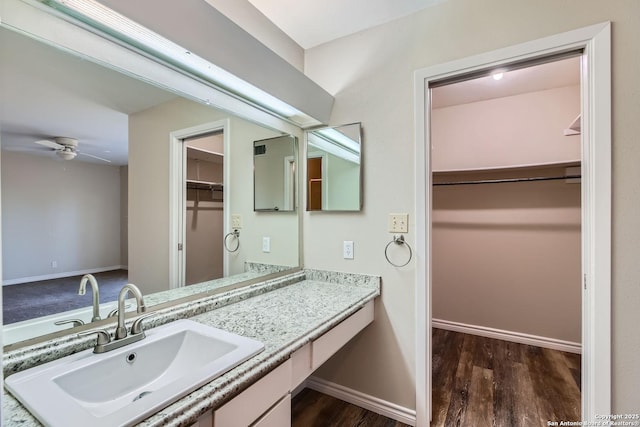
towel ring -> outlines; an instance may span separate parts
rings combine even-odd
[[[385,257],[388,262],[392,265],[396,267],[403,267],[407,265],[411,261],[412,257],[412,249],[408,242],[406,242],[403,235],[394,235],[392,240],[386,245],[385,250]],[[406,245],[409,250],[409,257],[407,261],[403,264],[399,265],[394,263],[389,259],[388,254],[388,249],[392,243],[399,245]]]
[[[225,235],[223,242],[224,246],[227,251],[231,253],[235,252],[239,249],[240,243],[239,239],[240,233],[238,229],[234,229],[233,231]],[[234,236],[236,241],[236,246],[234,249],[230,249],[228,245],[228,239],[230,236]]]

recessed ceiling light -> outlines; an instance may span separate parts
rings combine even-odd
[[[502,79],[504,75],[504,73],[502,72],[494,72],[492,75],[493,79],[497,81]]]

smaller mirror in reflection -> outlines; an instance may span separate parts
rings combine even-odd
[[[289,135],[279,137],[254,141],[254,211],[295,211],[296,201],[295,195],[296,191],[296,137]]]
[[[307,132],[307,211],[360,211],[362,207],[361,151],[362,147],[361,138],[361,123],[356,123],[341,126],[318,129]]]

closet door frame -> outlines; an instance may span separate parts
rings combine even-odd
[[[224,144],[223,171],[225,184],[230,182],[229,150],[230,146],[230,119],[224,119],[170,132],[169,138],[170,148],[170,157],[169,161],[170,173],[169,209],[170,215],[169,224],[170,228],[169,251],[169,288],[173,289],[185,286],[185,273],[186,259],[184,247],[186,232],[185,204],[186,156],[186,146],[183,139],[190,138],[222,130]],[[223,200],[223,235],[227,234],[230,222],[230,195],[226,188]],[[224,277],[228,276],[229,251],[223,251],[223,273]]]
[[[477,71],[492,69],[515,62],[544,57],[579,49],[583,50],[581,73],[582,155],[582,347],[582,420],[594,421],[596,414],[611,414],[611,23],[606,22],[418,70],[414,74],[414,97],[416,196],[416,270],[416,303],[415,308],[416,328],[416,427],[429,427],[431,415],[431,286],[431,221],[432,197],[431,190],[430,123],[431,101],[430,82],[450,78]]]

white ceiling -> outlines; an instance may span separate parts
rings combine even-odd
[[[248,0],[270,20],[303,48],[308,49],[335,39],[403,17],[447,0],[324,0],[320,1],[282,0]]]
[[[507,72],[503,73],[503,79],[495,80],[491,76],[474,79],[440,87],[433,90],[432,107],[438,108],[490,99],[516,95],[524,93],[539,91],[580,84],[580,57],[571,58]]]
[[[45,155],[57,159],[53,151],[38,145],[32,141],[60,136],[76,138],[79,142],[78,151],[108,159],[115,165],[127,164],[128,150],[128,115],[174,98],[173,94],[48,46],[6,29],[0,29],[0,81],[1,105],[0,124],[2,149]],[[73,161],[83,161],[105,163],[87,156],[78,155]]]

